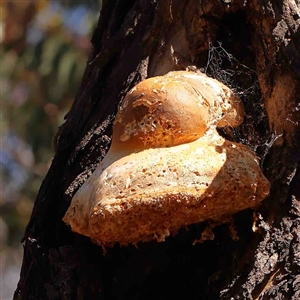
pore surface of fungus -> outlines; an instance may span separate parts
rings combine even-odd
[[[260,170],[257,157],[247,146],[225,140],[216,132],[216,127],[237,126],[242,123],[244,114],[242,102],[230,89],[218,81],[201,74],[183,71],[177,71],[161,76],[147,79],[133,88],[125,97],[114,122],[112,144],[108,153],[92,175],[75,194],[68,210],[63,219],[74,231],[87,236],[102,246],[110,246],[117,242],[123,245],[156,239],[162,242],[170,233],[175,234],[180,227],[206,220],[221,220],[224,215],[231,215],[241,210],[257,206],[269,193],[269,183]]]

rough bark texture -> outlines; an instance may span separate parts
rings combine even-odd
[[[20,280],[15,295],[15,299],[257,299],[300,299],[300,293],[300,103],[300,4],[298,0],[265,1],[261,0],[246,1],[194,0],[145,1],[141,0],[119,1],[105,0],[99,22],[92,39],[94,50],[89,59],[80,89],[64,125],[59,130],[56,141],[56,153],[51,167],[40,189],[24,239],[24,257]],[[133,246],[125,247],[116,246],[103,255],[102,249],[91,242],[88,238],[72,233],[61,220],[74,194],[103,158],[110,145],[112,122],[119,104],[128,90],[142,79],[194,66],[234,87],[243,97],[247,115],[243,125],[235,132],[229,128],[222,133],[228,138],[250,145],[261,156],[262,168],[271,183],[271,194],[258,209],[253,226],[252,211],[245,211],[234,216],[234,225],[221,225],[213,228],[214,240],[192,245],[193,241],[200,237],[207,224],[199,224],[181,230],[177,236],[168,238],[165,242],[140,243],[138,249]]]

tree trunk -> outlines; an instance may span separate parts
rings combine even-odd
[[[73,105],[57,135],[56,142],[56,153],[49,171],[40,189],[24,238],[24,256],[20,279],[14,299],[235,299],[300,299],[300,293],[300,98],[300,2],[296,0],[269,1],[265,0],[237,0],[233,1],[209,0],[204,1],[188,0],[145,1],[141,0],[115,1],[105,0],[103,5],[98,25],[92,39],[94,49],[88,61],[82,83]],[[231,224],[223,224],[213,228],[214,240],[193,245],[207,224],[197,224],[181,230],[176,236],[167,238],[165,242],[139,243],[138,248],[114,246],[104,256],[102,249],[83,236],[73,233],[62,221],[73,195],[96,167],[105,155],[110,145],[112,125],[118,106],[129,89],[145,78],[164,74],[172,70],[180,70],[197,68],[228,85],[238,93],[244,102],[246,113],[245,121],[237,130],[227,128],[220,133],[233,140],[249,145],[260,156],[262,169],[271,184],[270,194],[256,212],[249,210],[238,213]]]

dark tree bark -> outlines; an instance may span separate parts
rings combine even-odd
[[[265,0],[205,1],[188,0],[150,1],[137,0],[119,1],[105,0],[103,5],[98,25],[92,39],[94,48],[87,65],[80,89],[64,125],[59,130],[56,141],[56,153],[49,171],[40,189],[24,238],[24,256],[20,279],[14,299],[272,299],[300,299],[300,95],[300,4],[298,0],[269,1]],[[143,79],[190,67],[199,69],[235,88],[242,98],[246,108],[246,120],[235,132],[229,128],[220,133],[229,138],[250,145],[261,158],[261,166],[271,185],[270,195],[257,210],[253,219],[251,210],[238,213],[234,218],[234,223],[214,227],[214,240],[192,245],[207,224],[197,224],[181,230],[176,237],[170,237],[164,242],[140,243],[138,249],[133,246],[124,247],[116,246],[103,255],[102,249],[85,237],[74,233],[61,221],[74,194],[103,158],[109,148],[112,130],[112,123],[119,104],[128,90]]]

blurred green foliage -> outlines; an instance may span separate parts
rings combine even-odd
[[[1,44],[0,65],[0,94],[1,100],[0,119],[1,123],[0,130],[0,159],[1,183],[0,204],[1,212],[0,221],[1,231],[0,238],[1,254],[9,247],[19,244],[21,238],[29,218],[36,195],[53,157],[53,139],[57,131],[58,126],[62,124],[66,113],[69,109],[79,86],[90,50],[90,38],[99,16],[101,0],[62,0],[58,1],[44,0],[37,0],[16,1],[12,0],[0,2],[0,40]]]

